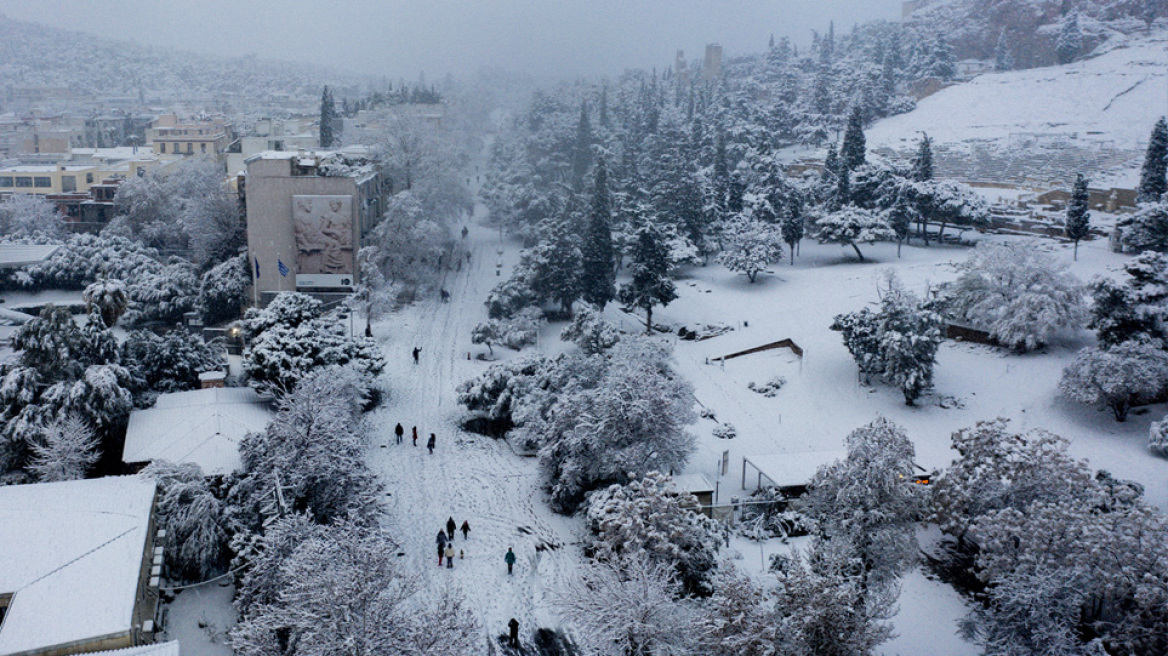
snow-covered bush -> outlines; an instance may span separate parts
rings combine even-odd
[[[51,482],[84,479],[89,470],[100,458],[100,441],[83,419],[73,413],[56,418],[43,429],[39,440],[31,444],[32,459],[27,468],[39,482]]]
[[[758,274],[782,257],[782,235],[776,226],[756,220],[744,220],[729,228],[729,244],[719,257],[723,265],[732,272],[746,274],[750,283],[754,283]]]
[[[913,478],[915,451],[904,430],[886,419],[881,418],[852,432],[847,439],[848,456],[843,460],[822,467],[811,482],[808,494],[798,503],[798,509],[817,523],[819,532],[834,541],[847,544],[852,555],[862,563],[866,586],[889,585],[913,562],[917,553],[915,530],[924,510],[926,488],[915,483]]]
[[[201,276],[197,306],[204,325],[212,326],[238,318],[245,300],[244,294],[251,282],[247,261],[243,256],[231,258],[213,267]]]
[[[159,493],[156,509],[159,525],[166,530],[163,546],[167,555],[166,564],[171,578],[188,581],[202,581],[222,573],[227,561],[228,534],[225,521],[225,506],[197,464],[189,463],[172,463],[165,461],[155,461],[140,472],[141,476],[154,480],[158,483]]]
[[[1092,347],[1082,349],[1071,364],[1065,369],[1059,384],[1060,391],[1076,401],[1086,404],[1104,403],[1111,409],[1117,421],[1124,422],[1131,407],[1141,402],[1148,402],[1164,391],[1168,377],[1168,354],[1156,345],[1141,340],[1132,340],[1104,350]]]
[[[810,532],[815,526],[814,521],[797,511],[789,509],[789,498],[774,486],[767,486],[759,489],[752,494],[742,506],[741,520],[738,526],[738,534],[756,541],[802,535]]]
[[[458,403],[462,405],[470,412],[497,425],[502,425],[504,432],[513,426],[513,414],[518,404],[522,403],[534,379],[541,376],[544,371],[552,365],[551,361],[541,356],[536,356],[493,365],[478,377],[462,383],[457,387]]]
[[[129,323],[155,322],[173,324],[182,320],[184,314],[195,309],[198,297],[199,282],[194,265],[184,261],[176,261],[157,270],[140,272],[129,281],[127,292],[130,299],[130,307],[125,317]]]
[[[486,303],[488,310],[488,317],[492,319],[504,319],[509,318],[524,308],[533,305],[536,301],[536,295],[527,279],[526,272],[516,269],[511,277],[495,286],[488,295]]]
[[[249,308],[241,325],[245,337],[250,339],[277,325],[296,327],[319,318],[323,313],[322,303],[309,295],[297,292],[281,292],[264,308]]]
[[[524,347],[536,343],[539,329],[545,322],[542,311],[535,307],[529,307],[521,311],[512,318],[499,320],[492,319],[477,325],[472,332],[472,344],[487,344],[489,349],[493,353],[492,344],[499,344],[518,351]]]
[[[724,422],[716,426],[712,431],[713,436],[719,439],[733,439],[737,437],[737,429],[731,424]]]
[[[647,559],[675,569],[686,593],[708,596],[712,590],[710,579],[716,566],[716,555],[726,537],[723,525],[702,514],[696,496],[676,490],[670,476],[656,472],[651,472],[624,485],[615,485],[589,494],[586,519],[591,535],[584,548],[600,561],[624,558]]]
[[[759,385],[752,381],[748,383],[747,388],[768,398],[774,398],[777,394],[787,382],[785,378],[781,376],[777,376],[772,378],[766,383]]]
[[[122,281],[114,279],[102,279],[87,286],[83,292],[82,297],[91,313],[96,309],[106,326],[112,327],[126,311],[129,305],[129,299],[126,292],[126,286]]]
[[[196,389],[199,385],[198,375],[204,372],[223,369],[226,365],[225,352],[218,345],[205,343],[200,335],[177,330],[161,335],[148,331],[133,331],[127,335],[121,346],[121,361],[135,379],[134,393],[148,397],[156,394]]]
[[[1168,416],[1160,421],[1152,423],[1149,430],[1148,448],[1154,453],[1161,456],[1168,457]]]
[[[320,319],[294,326],[279,324],[264,331],[252,340],[243,353],[243,371],[248,376],[250,385],[262,392],[284,393],[292,389],[310,372],[333,365],[348,366],[363,375],[366,392],[371,391],[374,379],[385,367],[385,359],[375,341],[362,336],[352,337],[348,335],[347,328],[334,321]]]
[[[676,375],[668,365],[669,351],[665,345],[645,339],[623,339],[606,357],[610,359],[601,379],[592,387],[575,386],[564,389],[547,409],[547,417],[541,422],[531,422],[543,436],[540,465],[544,481],[550,492],[552,507],[559,512],[572,513],[583,500],[585,493],[598,487],[627,482],[635,472],[680,470],[693,450],[695,437],[684,429],[696,419],[692,387]]]
[[[571,323],[561,331],[560,339],[574,343],[585,353],[590,355],[602,353],[611,348],[620,340],[620,333],[615,324],[604,319],[602,315],[594,306],[585,305],[576,311]]]
[[[1046,343],[1059,330],[1073,330],[1083,327],[1087,318],[1084,286],[1060,264],[1033,243],[999,243],[981,242],[964,263],[957,266],[961,276],[946,288],[948,305],[956,317],[990,333],[998,342],[1021,351],[1032,350]]]
[[[1092,286],[1093,302],[1089,327],[1096,330],[1100,342],[1104,347],[1113,346],[1136,338],[1146,338],[1168,342],[1168,254],[1145,252],[1125,264],[1123,268],[1128,277],[1122,284],[1110,278],[1100,278]]]

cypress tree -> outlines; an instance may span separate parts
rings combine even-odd
[[[1075,182],[1071,198],[1066,211],[1065,226],[1066,236],[1074,242],[1074,260],[1077,261],[1077,252],[1079,241],[1087,236],[1090,230],[1089,195],[1087,181],[1080,172]]]
[[[918,151],[913,160],[911,175],[912,181],[921,182],[932,180],[934,176],[933,157],[931,146],[931,140],[927,134],[923,134],[921,141],[919,142]]]
[[[834,143],[830,143],[828,147],[823,166],[821,177],[821,182],[827,183],[838,177],[842,169],[840,160]]]
[[[582,189],[584,181],[592,162],[592,154],[593,136],[586,102],[581,104],[581,110],[571,159],[573,188],[577,190]]]
[[[630,283],[621,286],[619,295],[621,302],[629,306],[639,307],[646,311],[646,333],[650,334],[652,330],[652,313],[655,305],[665,306],[677,298],[676,286],[668,276],[669,265],[668,251],[660,234],[655,227],[650,224],[639,228],[633,250],[631,263],[632,279]]]
[[[844,169],[854,171],[866,163],[866,142],[863,127],[861,108],[857,105],[852,110],[847,125],[840,155]]]
[[[611,212],[607,186],[607,172],[604,160],[602,156],[597,162],[592,200],[586,231],[581,249],[582,253],[582,299],[602,309],[615,296],[615,284],[614,255],[611,231]]]
[[[319,139],[321,148],[332,148],[334,140],[334,134],[333,130],[336,111],[333,97],[327,85],[323,88],[320,110],[320,118]]]
[[[603,85],[599,107],[598,120],[600,127],[607,129],[611,128],[608,113],[607,87]]]
[[[1165,118],[1161,117],[1156,124],[1152,132],[1141,172],[1137,203],[1151,203],[1158,202],[1163,194],[1168,191],[1168,123]]]
[[[785,206],[782,213],[780,228],[782,239],[789,247],[791,264],[793,267],[796,248],[804,236],[805,228],[801,209],[797,201],[792,201]]]
[[[1014,64],[1009,42],[1007,38],[1006,30],[1003,28],[1000,32],[994,53],[995,65],[995,70],[1001,72],[1013,70]]]

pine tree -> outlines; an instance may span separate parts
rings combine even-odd
[[[914,182],[922,182],[932,180],[934,176],[933,157],[931,146],[931,140],[927,134],[923,134],[919,145],[917,155],[913,158],[911,177]]]
[[[1154,203],[1159,201],[1161,196],[1168,191],[1168,121],[1161,116],[1153,129],[1147,149],[1144,163],[1142,167],[1137,202],[1142,203]]]
[[[1000,33],[994,52],[995,70],[1001,72],[1013,70],[1014,66],[1014,61],[1006,31],[1003,27]]]
[[[610,201],[607,188],[607,172],[605,162],[602,156],[597,162],[592,201],[586,230],[581,247],[582,255],[582,299],[602,309],[615,296],[615,278],[613,246],[612,242]]]
[[[892,207],[888,212],[888,223],[890,227],[896,235],[897,241],[897,253],[898,259],[901,255],[901,246],[909,236],[912,219],[912,212],[908,202],[903,194],[898,194],[897,198]]]
[[[638,307],[646,311],[646,333],[650,334],[652,330],[652,317],[653,307],[657,305],[666,306],[677,298],[676,286],[668,276],[669,267],[668,250],[658,230],[650,224],[639,229],[632,256],[632,281],[621,286],[619,296],[623,304]]]
[[[804,220],[800,206],[798,202],[792,202],[785,207],[781,216],[780,230],[783,241],[789,246],[791,257],[791,265],[793,266],[796,247],[803,238],[805,230]]]
[[[598,119],[599,126],[603,129],[610,129],[611,127],[608,112],[607,87],[603,86],[599,104]]]
[[[594,140],[587,108],[587,102],[581,104],[580,118],[577,127],[575,141],[572,152],[571,169],[573,189],[579,190],[583,188],[584,181],[592,162],[592,147]]]
[[[320,111],[320,118],[319,139],[321,148],[331,148],[334,144],[334,133],[333,131],[336,112],[335,104],[331,93],[327,85],[323,89],[321,100]]]
[[[1077,59],[1082,49],[1082,34],[1079,24],[1077,11],[1072,11],[1063,24],[1056,45],[1056,56],[1060,64],[1069,64]]]
[[[1077,261],[1077,252],[1079,241],[1083,239],[1089,234],[1090,226],[1089,200],[1088,183],[1080,172],[1077,176],[1071,198],[1066,211],[1065,228],[1066,236],[1074,242],[1074,260]]]
[[[833,183],[839,175],[842,169],[842,165],[834,143],[828,145],[828,149],[824,161],[821,177],[821,182],[826,184]]]
[[[840,154],[844,168],[848,171],[854,171],[866,163],[866,144],[863,129],[863,119],[860,107],[856,104],[853,108],[848,121]]]

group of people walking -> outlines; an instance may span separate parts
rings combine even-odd
[[[438,553],[438,563],[440,568],[445,560],[447,568],[453,569],[453,561],[456,554],[454,546],[454,536],[456,529],[461,530],[464,536],[464,541],[468,539],[470,530],[469,522],[465,519],[460,528],[457,527],[453,517],[449,517],[447,521],[445,529],[439,531],[436,538]],[[457,551],[459,558],[465,558],[465,553],[461,549]]]
[[[394,431],[396,438],[396,444],[400,445],[403,441],[405,431],[402,424],[398,423],[395,427]],[[435,433],[431,433],[427,441],[426,446],[432,456],[436,445],[436,437]],[[418,430],[415,425],[412,429],[412,440],[413,446],[417,446],[418,442]]]

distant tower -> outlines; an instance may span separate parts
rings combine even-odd
[[[687,85],[689,82],[689,69],[685,58],[684,51],[679,49],[676,53],[674,68],[679,83],[683,86]]]
[[[706,46],[705,57],[703,64],[703,80],[710,81],[721,77],[723,72],[722,65],[723,50],[721,45],[717,44],[709,44]]]

